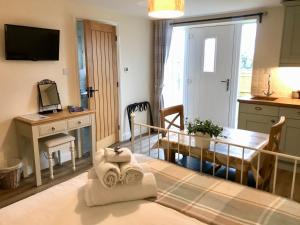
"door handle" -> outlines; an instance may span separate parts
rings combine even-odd
[[[92,88],[94,87],[87,87],[86,91],[87,91],[88,98],[90,98],[94,96],[94,92],[98,91],[100,90],[96,90]]]
[[[226,79],[226,80],[219,81],[222,83],[226,83],[226,91],[229,91],[230,85],[230,79]]]

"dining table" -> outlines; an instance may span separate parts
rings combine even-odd
[[[228,168],[236,168],[236,173],[235,180],[247,185],[248,172],[251,170],[252,166],[257,167],[257,160],[258,150],[264,149],[268,145],[269,136],[268,134],[239,129],[229,128],[225,127],[219,137],[211,139],[209,148],[202,148],[195,142],[196,135],[189,135],[186,130],[179,131],[175,132],[171,131],[165,133],[160,137],[153,147],[154,148],[160,148],[164,149],[165,159],[170,162],[175,162],[175,154],[177,153],[188,156],[199,158],[202,162],[206,161],[214,163],[216,165],[221,165],[228,166]]]

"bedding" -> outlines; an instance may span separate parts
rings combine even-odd
[[[95,207],[87,207],[84,201],[84,186],[87,181],[87,172],[74,178],[0,210],[0,225],[75,225],[79,224],[88,225],[170,225],[219,224],[229,225],[246,224],[254,224],[291,225],[300,224],[300,205],[295,202],[251,188],[213,177],[194,172],[167,162],[153,159],[143,156],[136,156],[139,162],[145,162],[149,168],[154,174],[158,185],[158,198],[152,201],[140,200]]]
[[[0,225],[99,225],[171,225],[205,225],[205,224],[193,218],[184,215],[174,210],[161,205],[157,203],[144,200],[134,201],[127,202],[95,207],[87,207],[84,201],[83,188],[87,181],[87,172],[76,177],[23,200],[15,203],[7,207],[0,209]]]
[[[195,218],[208,224],[225,225],[258,224],[281,225],[293,225],[300,224],[300,204],[293,201],[242,185],[221,179],[195,172],[168,162],[147,158],[140,156],[139,161],[146,162],[150,169],[154,174],[156,178],[158,189],[158,197],[156,201],[158,203],[174,209],[184,214]]]

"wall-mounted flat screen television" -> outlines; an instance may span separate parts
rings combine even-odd
[[[6,24],[4,25],[5,33],[5,55],[7,60],[31,60],[35,61],[42,60],[59,60],[59,41],[60,31],[58,30],[40,28],[15,25]]]

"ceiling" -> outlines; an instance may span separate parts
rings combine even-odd
[[[185,0],[185,17],[200,16],[205,15],[222,13],[227,12],[239,11],[253,9],[263,7],[276,6],[280,5],[281,0]],[[83,0],[86,1],[101,5],[104,9],[105,8],[124,14],[129,14],[135,16],[147,17],[147,0]]]

